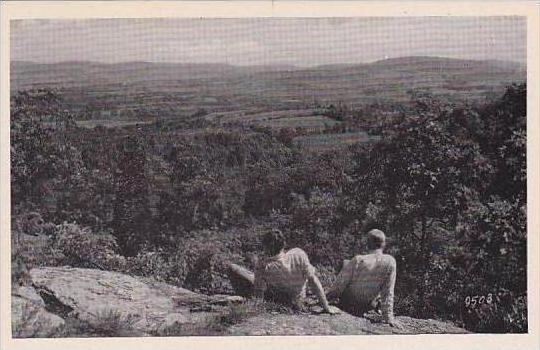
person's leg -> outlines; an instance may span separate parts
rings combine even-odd
[[[236,294],[241,296],[248,297],[252,295],[254,282],[255,277],[253,272],[239,265],[231,263],[228,270],[228,276],[232,286]]]
[[[337,306],[342,310],[352,315],[356,316],[361,317],[372,309],[372,305],[358,302],[354,297],[350,296],[346,293],[343,293],[340,297],[339,302]]]

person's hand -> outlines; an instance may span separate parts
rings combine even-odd
[[[387,322],[390,326],[397,329],[398,330],[404,330],[403,324],[397,320],[396,319],[392,319]]]
[[[324,309],[325,313],[332,315],[340,314],[341,312],[342,311],[338,308],[334,306],[328,306],[325,310]]]

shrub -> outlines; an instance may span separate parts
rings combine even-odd
[[[196,323],[174,323],[165,327],[160,327],[150,332],[155,336],[216,336],[225,334],[227,328],[233,325],[238,324],[250,318],[264,313],[270,310],[276,310],[276,306],[266,302],[252,299],[240,304],[235,304],[231,305],[224,310],[217,314],[208,316]]]
[[[57,330],[53,336],[56,337],[133,337],[145,335],[140,331],[135,329],[134,326],[138,319],[132,315],[124,314],[117,310],[111,309],[98,312],[95,319],[91,321],[84,320],[74,317],[68,317],[65,321],[65,325]]]
[[[144,250],[134,257],[127,258],[124,272],[128,273],[155,278],[154,279],[190,289],[199,292],[209,294],[229,294],[233,292],[228,276],[228,264],[232,262],[242,264],[250,269],[254,269],[253,253],[258,251],[258,233],[261,228],[253,227],[249,229],[237,229],[225,231],[211,230],[196,231],[186,234],[179,241],[168,247],[152,250]]]
[[[334,267],[326,265],[315,265],[318,277],[325,290],[327,290],[333,286],[341,269],[335,269]]]
[[[251,299],[243,303],[232,305],[230,306],[225,314],[220,317],[220,323],[226,326],[234,325],[242,322],[249,318],[265,313],[271,306],[265,302],[260,300],[255,299]]]
[[[57,226],[53,237],[54,241],[54,245],[64,256],[62,263],[66,265],[77,267],[98,268],[104,270],[117,270],[122,268],[125,264],[125,259],[116,253],[117,247],[115,238],[109,233],[104,232],[94,233],[87,227],[81,227],[76,224],[66,222]]]
[[[170,269],[169,262],[166,255],[161,251],[147,251],[145,250],[140,252],[135,257],[127,257],[124,272],[131,274],[147,277],[151,277],[158,281],[167,282],[175,284],[179,284],[170,279]]]
[[[479,305],[475,308],[467,308],[462,311],[462,318],[460,322],[465,328],[474,332],[487,333],[506,333],[510,332],[517,333],[528,333],[527,308],[527,299],[526,295],[516,296],[511,291],[502,291],[495,294],[492,303]]]
[[[44,221],[39,213],[35,212],[19,214],[12,217],[11,254],[12,284],[25,285],[30,283],[28,271],[34,267],[49,266],[56,266],[61,265],[64,258],[63,252],[53,245],[53,242],[49,235],[56,227],[54,224]]]
[[[98,268],[104,270],[123,270],[125,263],[125,258],[117,253],[116,239],[109,233],[105,232],[94,233],[89,227],[82,227],[78,224],[65,222],[59,225],[44,221],[38,213],[31,213],[18,216],[14,221],[14,229],[11,236],[12,244],[12,282],[18,284],[27,284],[29,280],[28,271],[35,267],[69,265],[75,267]],[[33,218],[32,225],[28,223],[29,217]]]
[[[165,327],[156,328],[150,332],[151,335],[161,337],[190,336],[215,336],[222,335],[226,329],[219,321],[219,317],[213,316],[208,316],[196,323],[174,323]]]

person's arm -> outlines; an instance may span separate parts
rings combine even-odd
[[[308,281],[311,289],[313,291],[317,294],[319,301],[320,301],[323,308],[326,312],[331,314],[335,313],[330,307],[329,303],[328,302],[321,283],[317,276],[313,273],[312,275],[308,277]]]
[[[338,313],[331,308],[327,300],[324,290],[320,281],[316,275],[315,268],[311,264],[307,255],[305,252],[301,251],[300,258],[300,265],[305,278],[307,278],[310,290],[316,294],[325,312],[332,314]]]
[[[394,298],[394,290],[396,278],[396,261],[392,258],[389,264],[388,269],[388,275],[385,282],[382,286],[381,293],[381,307],[384,321],[392,326],[395,322],[393,310]]]
[[[255,276],[253,290],[253,295],[255,298],[262,299],[264,298],[264,295],[267,288],[267,285],[262,268],[258,267],[255,272]]]
[[[329,299],[338,298],[344,290],[349,284],[351,282],[354,268],[357,259],[353,259],[344,265],[337,278],[333,285],[325,296]]]

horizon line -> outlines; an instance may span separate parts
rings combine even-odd
[[[346,66],[372,64],[392,60],[399,59],[414,58],[418,59],[422,58],[441,59],[446,59],[460,61],[489,62],[500,62],[511,63],[521,65],[526,65],[528,61],[522,61],[498,59],[459,58],[447,56],[415,55],[410,56],[398,56],[379,59],[371,61],[357,62],[350,62],[330,63],[311,65],[301,65],[290,63],[268,63],[245,65],[247,64],[234,64],[227,62],[201,62],[191,61],[187,62],[171,61],[150,61],[140,60],[112,62],[85,60],[68,60],[49,62],[42,62],[30,60],[10,60],[10,64],[16,62],[34,64],[48,65],[74,63],[83,63],[107,65],[130,64],[159,64],[190,65],[217,65],[235,67],[276,67],[283,66],[303,69],[308,68],[313,68],[329,66]]]

